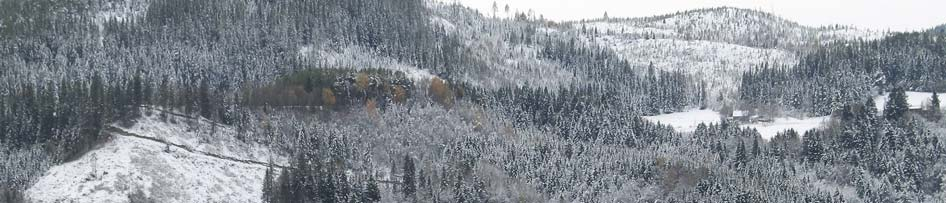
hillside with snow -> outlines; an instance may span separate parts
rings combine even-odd
[[[659,70],[684,72],[694,77],[695,83],[705,83],[710,107],[718,108],[725,104],[733,104],[743,72],[760,68],[793,67],[798,63],[799,57],[813,47],[826,43],[849,40],[870,40],[882,38],[885,34],[873,31],[839,26],[814,28],[802,25],[768,13],[752,10],[724,7],[694,10],[651,17],[616,19],[601,19],[589,21],[574,22],[572,26],[587,39],[588,43],[609,47],[635,67],[642,71],[651,66]]]
[[[576,27],[588,30],[594,30],[601,34],[616,35],[634,38],[667,38],[689,40],[703,40],[721,42],[761,48],[777,48],[798,51],[803,50],[811,46],[839,40],[852,40],[856,39],[871,40],[882,38],[887,34],[881,32],[840,26],[810,27],[785,19],[773,14],[755,10],[727,7],[691,10],[670,14],[648,17],[617,19],[601,19],[575,23]]]
[[[138,202],[143,201],[166,202],[256,202],[261,199],[264,174],[271,162],[278,168],[288,164],[284,156],[277,152],[257,143],[237,140],[235,131],[230,127],[214,124],[205,119],[196,120],[157,110],[145,110],[146,116],[137,120],[131,127],[111,127],[106,132],[113,136],[110,140],[76,160],[53,167],[26,191],[28,198],[35,202]]]
[[[716,98],[722,98],[727,100],[736,94],[742,74],[745,71],[766,66],[794,66],[798,60],[795,54],[784,50],[774,49],[757,48],[719,42],[696,40],[691,41],[676,39],[634,39],[617,36],[604,36],[593,39],[601,45],[610,47],[631,64],[636,67],[652,67],[658,70],[683,72],[693,76],[701,82],[705,82],[708,94],[713,98],[710,102],[712,106],[719,106],[721,101],[717,101]]]
[[[453,76],[477,86],[492,89],[501,87],[532,86],[539,87],[556,88],[585,80],[574,70],[567,69],[562,61],[557,61],[539,55],[543,48],[548,48],[541,44],[539,39],[546,38],[553,40],[564,40],[573,36],[567,35],[557,28],[540,23],[508,18],[489,18],[469,8],[442,3],[433,3],[429,5],[433,11],[431,23],[451,36],[456,37],[458,41],[441,43],[456,43],[464,53],[455,54],[466,54],[472,64],[463,68],[468,70]]]

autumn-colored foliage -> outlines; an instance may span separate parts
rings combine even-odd
[[[367,73],[363,72],[359,72],[356,76],[355,78],[355,82],[357,87],[359,91],[363,91],[367,90],[370,83],[369,82],[370,79]]]
[[[393,97],[393,101],[398,103],[402,103],[406,102],[408,95],[407,90],[403,87],[399,85],[393,85],[392,89]]]
[[[379,118],[379,111],[377,101],[376,103],[375,99],[369,99],[366,101],[365,108],[366,112],[370,118],[375,119]]]
[[[333,91],[331,89],[327,88],[323,88],[322,90],[322,94],[323,104],[327,107],[331,107],[335,105],[336,103],[336,98]]]
[[[447,107],[452,106],[453,102],[453,93],[449,86],[447,82],[442,79],[438,77],[432,77],[429,91],[434,100],[435,101]]]

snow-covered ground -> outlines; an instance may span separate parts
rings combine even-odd
[[[890,35],[881,31],[860,29],[850,28],[843,28],[841,29],[837,29],[824,31],[819,34],[821,38],[831,39],[848,40],[878,40]]]
[[[830,116],[823,117],[798,118],[792,117],[784,117],[774,118],[772,122],[763,122],[740,125],[743,127],[755,128],[761,135],[765,139],[770,139],[780,132],[783,132],[789,129],[793,129],[801,135],[806,131],[824,126],[830,120]],[[720,118],[719,113],[709,110],[692,110],[688,111],[654,116],[643,117],[653,122],[658,122],[672,127],[676,130],[682,132],[693,132],[700,123],[716,123],[720,122]],[[906,92],[908,102],[911,109],[921,109],[931,101],[932,96],[932,92],[912,92]],[[879,112],[882,112],[886,103],[889,94],[874,97],[875,104]]]
[[[600,33],[608,35],[628,35],[643,36],[654,35],[668,37],[677,37],[681,35],[674,30],[666,28],[647,27],[643,27],[627,23],[621,23],[598,21],[582,24],[579,27],[580,30],[582,25],[585,30],[596,30]]]
[[[321,48],[310,45],[300,47],[298,52],[301,57],[307,57],[315,60],[319,60],[323,67],[336,68],[349,68],[357,70],[372,68],[377,68],[403,72],[410,79],[417,81],[425,81],[429,80],[434,76],[428,70],[422,69],[415,66],[402,63],[393,58],[384,56],[362,47],[354,46],[345,47],[338,50],[329,50],[325,48]]]
[[[919,92],[907,91],[905,93],[907,97],[907,101],[911,109],[922,109],[926,105],[931,102],[933,92]],[[874,97],[875,104],[879,112],[881,112],[886,108],[884,108],[888,99],[889,93],[884,93],[886,94]],[[943,100],[942,96],[939,100]]]
[[[823,117],[801,118],[803,119],[789,117],[777,118],[771,123],[754,123],[740,126],[754,128],[759,132],[763,139],[767,140],[775,137],[778,133],[786,131],[789,129],[793,129],[800,134],[812,129],[818,128],[824,125],[830,120],[830,116],[823,116]]]
[[[693,132],[700,123],[719,123],[722,119],[718,112],[710,110],[690,110],[690,111],[643,117],[644,119],[670,126],[680,132]],[[770,139],[780,132],[792,129],[800,133],[823,126],[830,119],[829,115],[824,117],[802,118],[782,117],[773,119],[773,122],[744,124],[740,126],[745,127],[755,128],[764,139]]]
[[[710,110],[691,110],[689,111],[653,116],[642,117],[649,121],[671,126],[676,130],[682,132],[693,132],[700,123],[719,123],[721,120],[721,116],[718,112]]]
[[[139,198],[161,202],[260,202],[262,194],[262,188],[266,165],[252,162],[252,161],[267,163],[271,158],[276,164],[285,165],[286,161],[284,157],[272,152],[262,145],[234,140],[233,130],[224,126],[217,126],[215,134],[210,134],[211,126],[204,120],[197,129],[188,127],[181,117],[171,116],[178,124],[161,122],[155,111],[151,116],[144,117],[131,127],[122,129],[131,135],[114,134],[113,139],[97,149],[91,151],[77,160],[53,167],[30,188],[25,193],[35,202],[129,202],[133,198]],[[174,145],[162,143],[157,140],[169,142]]]

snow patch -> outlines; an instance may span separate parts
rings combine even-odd
[[[927,104],[931,103],[933,92],[920,92],[906,91],[905,93],[908,104],[910,109],[923,109]],[[889,93],[882,94],[884,95],[874,97],[874,99],[878,112],[883,112],[884,109],[889,96]]]
[[[435,76],[427,70],[419,68],[415,66],[402,63],[390,57],[385,57],[364,48],[356,46],[349,46],[339,50],[317,49],[309,45],[300,47],[299,54],[303,57],[311,57],[321,61],[322,67],[345,68],[351,68],[357,70],[372,68],[386,69],[394,71],[399,71],[405,73],[408,78],[415,81],[423,81],[428,80]]]
[[[445,19],[440,17],[434,16],[435,17],[431,17],[431,22],[436,25],[438,25],[442,27],[448,32],[452,32],[456,30],[456,25],[455,25],[451,22]]]
[[[760,133],[761,137],[768,140],[780,133],[792,129],[801,134],[809,130],[821,127],[830,120],[830,116],[823,117],[802,118],[784,117],[774,118],[772,122],[762,122],[743,124],[739,125],[744,128],[754,128]],[[711,110],[690,110],[690,111],[643,117],[644,119],[673,127],[676,131],[685,133],[694,132],[699,124],[703,123],[707,124],[716,123],[720,123],[722,118],[718,112]]]
[[[710,110],[691,110],[689,111],[675,113],[665,114],[654,116],[647,116],[643,118],[649,121],[671,126],[676,130],[680,132],[692,132],[696,130],[697,126],[701,123],[719,123],[721,120],[721,116],[718,112]]]
[[[765,123],[767,122],[756,123],[741,125],[743,127],[755,128],[760,134],[762,138],[768,140],[774,137],[779,133],[792,129],[800,134],[804,134],[804,132],[824,126],[830,119],[830,116],[822,116],[824,117],[802,118],[794,118],[790,117],[776,118],[771,122]]]

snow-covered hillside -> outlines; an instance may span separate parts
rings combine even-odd
[[[619,35],[636,38],[669,38],[691,40],[705,40],[737,44],[756,47],[775,47],[794,50],[808,46],[830,41],[857,39],[873,40],[884,37],[885,33],[841,26],[813,27],[804,26],[772,14],[754,10],[726,7],[694,10],[658,16],[638,18],[599,20],[575,24],[576,26],[606,34]]]
[[[444,28],[448,33],[457,37],[461,45],[478,65],[466,69],[474,70],[458,76],[470,83],[481,87],[490,88],[527,85],[535,87],[541,87],[556,88],[580,80],[573,71],[565,69],[561,63],[538,55],[540,47],[535,44],[509,40],[516,37],[533,38],[540,36],[548,36],[555,38],[561,33],[558,29],[531,22],[522,22],[511,19],[488,18],[473,10],[458,7],[448,4],[432,4],[433,14],[433,24]],[[509,36],[513,33],[518,33],[524,36]]]
[[[840,26],[823,27],[819,28],[804,26],[769,13],[753,10],[723,7],[702,9],[651,17],[622,19],[602,19],[591,21],[576,22],[571,25],[591,43],[611,48],[635,67],[647,67],[652,64],[656,69],[688,73],[697,80],[706,84],[710,107],[719,108],[724,104],[733,104],[744,71],[764,66],[773,67],[792,67],[797,64],[799,55],[814,46],[841,40],[864,39],[877,39],[885,36],[883,33]]]
[[[716,102],[715,98],[720,95],[725,98],[736,93],[743,72],[748,70],[766,65],[772,66],[777,65],[792,66],[797,63],[796,55],[790,52],[777,49],[754,48],[740,45],[698,40],[690,41],[674,39],[635,39],[617,36],[605,36],[594,39],[601,45],[610,47],[635,67],[647,67],[652,64],[655,69],[669,71],[680,71],[689,74],[697,79],[706,82],[708,95],[712,98],[711,103]]]
[[[161,202],[257,202],[261,200],[263,179],[269,160],[278,166],[286,166],[286,159],[263,145],[236,140],[235,132],[229,126],[213,126],[204,119],[193,125],[185,124],[194,120],[169,114],[167,123],[160,116],[160,111],[148,110],[149,115],[139,119],[134,125],[128,128],[112,127],[107,131],[114,136],[111,140],[77,160],[53,167],[26,192],[29,198],[36,202],[126,202],[142,200]]]

